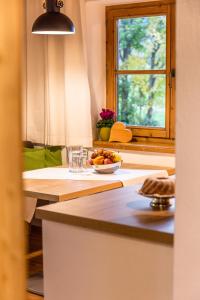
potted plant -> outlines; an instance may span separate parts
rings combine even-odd
[[[109,109],[105,109],[103,108],[101,113],[100,114],[101,119],[97,122],[96,127],[96,128],[100,129],[99,134],[101,140],[103,141],[107,141],[109,140],[111,127],[112,127],[115,121],[115,112]]]

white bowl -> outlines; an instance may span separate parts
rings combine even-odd
[[[121,162],[122,161],[111,164],[96,165],[92,165],[92,166],[96,172],[100,173],[101,174],[111,174],[115,172],[115,171],[121,167]]]

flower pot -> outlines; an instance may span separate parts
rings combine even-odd
[[[106,127],[102,127],[100,130],[99,135],[101,140],[104,141],[108,141],[109,140],[111,128]]]

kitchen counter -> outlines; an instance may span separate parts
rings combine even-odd
[[[137,193],[139,186],[130,186],[125,188],[108,191],[103,193],[99,193],[94,195],[80,198],[73,201],[58,203],[40,208],[37,209],[36,216],[39,218],[90,229],[100,231],[127,236],[128,236],[160,243],[173,244],[174,222],[174,205],[172,205],[170,209],[165,211],[154,211],[150,206],[150,199],[142,196]]]
[[[150,199],[138,195],[139,186],[130,186],[65,202],[61,202],[37,209],[37,217],[42,219],[43,229],[44,286],[45,299],[52,300],[63,300],[67,299],[80,300],[136,300],[171,300],[173,283],[173,244],[174,222],[174,206],[165,211],[153,211],[150,207]]]

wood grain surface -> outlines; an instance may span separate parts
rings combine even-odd
[[[131,141],[132,139],[132,131],[129,129],[127,129],[125,124],[121,122],[115,122],[111,129],[109,141],[110,142],[114,141],[115,142],[119,141],[117,142],[127,143]]]
[[[98,141],[94,141],[93,143],[94,147],[110,148],[115,149],[123,150],[138,151],[146,152],[161,153],[175,154],[175,148],[174,143],[170,144],[165,142],[151,142],[153,143],[146,141],[132,142],[126,143],[112,142]]]
[[[24,192],[25,196],[34,197],[41,199],[52,201],[57,201],[55,202],[61,201],[68,200],[105,191],[122,187],[122,183],[119,181],[89,181],[67,180],[31,179],[24,179]],[[163,170],[163,169],[167,170],[168,174],[171,175],[175,173],[175,168],[154,166],[138,164],[127,164],[123,163],[124,168],[136,169],[159,170]]]
[[[59,203],[47,206],[43,208],[37,208],[36,215],[38,218],[50,220],[57,222],[61,222],[72,225],[83,227],[115,234],[123,235],[172,245],[173,244],[174,222],[174,206],[166,211],[153,211],[150,206],[150,199],[138,195],[137,191],[140,186],[130,186],[121,189],[109,191],[68,202]]]
[[[58,180],[24,179],[24,188],[25,196],[35,197],[41,199],[52,201],[61,201],[68,200],[76,198],[113,189],[122,187],[122,183],[119,181],[93,181],[63,180]]]
[[[23,204],[21,174],[22,170],[21,151],[21,100],[22,96],[21,89],[22,85],[21,78],[21,70],[22,66],[21,59],[23,50],[22,47],[22,40],[24,24],[23,7],[24,1],[20,0],[18,1],[12,0],[0,10],[0,146],[0,200],[1,204],[0,215],[0,300],[25,300],[25,261],[24,257],[25,247],[23,215]]]

